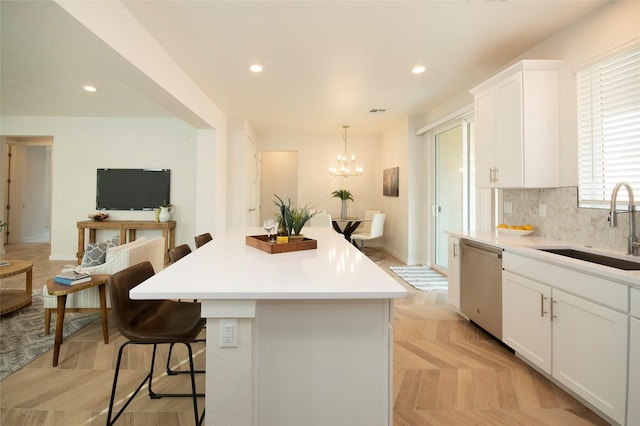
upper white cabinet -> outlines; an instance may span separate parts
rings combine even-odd
[[[559,60],[523,60],[507,69],[470,91],[474,95],[476,130],[475,164],[476,168],[476,186],[486,188],[538,188],[558,186],[558,78]]]

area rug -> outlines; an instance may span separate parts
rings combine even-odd
[[[44,335],[44,317],[43,298],[41,294],[34,294],[31,305],[0,317],[0,380],[2,380],[42,354],[53,348],[55,335],[55,315],[53,315],[50,335]],[[95,319],[100,317],[100,313],[66,313],[64,319],[63,340],[77,332]]]
[[[389,268],[402,279],[417,289],[425,291],[448,291],[448,281],[446,277],[435,271],[425,266],[390,266]]]

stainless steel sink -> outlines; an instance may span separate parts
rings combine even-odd
[[[567,248],[539,248],[538,250],[563,256],[598,264],[623,270],[640,270],[640,262],[636,262],[598,254]]]

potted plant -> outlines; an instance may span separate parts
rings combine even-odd
[[[342,200],[341,213],[341,218],[347,218],[347,203],[350,199],[350,201],[354,201],[353,196],[349,190],[345,189],[340,189],[332,192],[332,197],[339,198]]]
[[[286,203],[278,196],[274,194],[275,198],[274,203],[278,208],[279,211],[273,216],[279,224],[279,233],[289,236],[290,240],[293,237],[299,237],[296,239],[302,239],[303,237],[300,233],[304,226],[318,211],[311,213],[309,204],[302,207],[292,207],[290,198]]]
[[[291,220],[290,239],[292,235],[300,238],[299,239],[305,238],[300,233],[305,224],[314,216],[317,214],[317,211],[311,213],[308,204],[303,207],[296,207],[290,210],[290,216]]]

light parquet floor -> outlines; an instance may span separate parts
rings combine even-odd
[[[388,266],[402,264],[396,258],[388,257],[376,262],[408,290],[408,297],[396,302],[394,336],[393,396],[394,406],[394,426],[451,425],[602,425],[607,424],[587,408],[518,359],[504,347],[481,330],[461,317],[448,305],[446,293],[417,291],[389,271]],[[14,426],[101,425],[105,422],[117,351],[123,340],[111,320],[109,326],[110,344],[102,343],[100,320],[96,320],[62,344],[59,367],[51,367],[52,351],[46,353],[0,383],[0,424]],[[124,425],[193,425],[192,409],[187,398],[166,398],[152,401],[142,392],[117,423]],[[39,289],[65,262],[47,261],[49,246],[45,244],[6,245],[6,258],[34,259],[34,289]],[[128,353],[119,384],[119,389],[132,390],[144,375],[149,364],[150,350],[134,346]],[[153,389],[187,389],[188,377],[182,375],[178,377],[160,377]],[[204,348],[196,345],[196,368],[204,368]],[[162,349],[156,370],[161,374],[166,358],[166,349]],[[198,375],[198,389],[204,389],[204,375]],[[14,287],[15,282],[2,282],[2,288]]]

